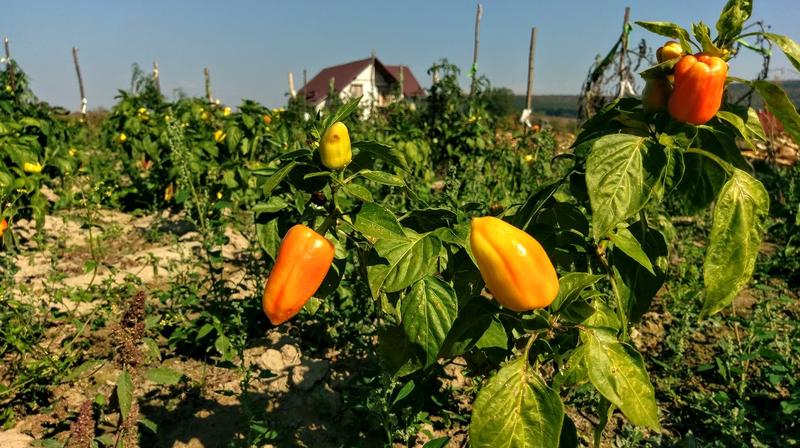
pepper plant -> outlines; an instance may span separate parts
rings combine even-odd
[[[340,300],[342,278],[365,283],[374,306],[378,335],[377,350],[386,372],[397,384],[395,402],[402,400],[413,387],[414,375],[434,371],[436,364],[463,357],[472,371],[495,371],[480,387],[470,419],[471,446],[578,446],[576,427],[565,413],[564,398],[572,388],[589,383],[600,396],[594,441],[596,447],[613,412],[618,410],[634,425],[660,430],[657,400],[642,358],[632,343],[631,332],[665,281],[669,247],[657,218],[648,211],[669,197],[677,198],[693,210],[714,209],[704,264],[705,293],[699,317],[711,315],[728,306],[751,277],[769,207],[768,195],[740,153],[737,140],[749,145],[765,137],[755,110],[723,102],[722,90],[701,82],[689,89],[679,66],[718,57],[725,68],[740,49],[756,48],[746,40],[760,35],[777,44],[800,70],[800,48],[786,37],[769,33],[741,33],[752,11],[751,1],[731,0],[724,6],[713,41],[706,24],[694,24],[691,33],[670,22],[639,22],[644,28],[678,41],[682,52],[641,73],[647,79],[668,78],[664,108],[645,108],[638,98],[618,98],[583,124],[572,147],[571,168],[562,177],[532,193],[523,203],[491,212],[487,204],[462,207],[421,200],[406,183],[406,155],[388,145],[353,138],[351,164],[322,165],[331,155],[309,148],[282,154],[256,173],[262,177],[260,188],[267,200],[255,206],[260,244],[271,258],[277,258],[280,237],[295,224],[306,224],[335,245],[335,259],[315,297]],[[779,87],[764,81],[750,82],[730,77],[726,81],[751,85],[791,136],[800,142],[800,116]],[[315,141],[357,109],[358,98],[326,117],[312,133]],[[482,224],[480,247],[472,245],[470,220],[493,213],[506,222],[492,230]],[[297,310],[308,299],[304,285],[285,284],[283,300]],[[369,190],[377,185],[406,200],[380,204]],[[502,226],[513,226],[538,240],[546,255],[535,244],[510,241],[518,234]],[[291,260],[281,258],[277,264],[302,269],[309,261],[295,253]],[[515,272],[518,257],[532,257],[530,272]],[[547,282],[547,273],[554,264],[559,275],[557,288]],[[700,104],[710,116],[693,119]],[[320,301],[307,304],[307,313],[313,313]]]

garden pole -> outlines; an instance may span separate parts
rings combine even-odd
[[[296,94],[294,83],[293,73],[289,70],[288,75],[289,93],[291,98],[295,100]]]
[[[480,32],[480,22],[483,9],[481,4],[479,3],[477,7],[475,23],[473,55],[473,62],[470,70],[472,79],[470,93],[470,95],[474,95],[477,88],[477,65],[479,48]]]
[[[6,36],[4,39],[4,46],[6,61],[7,73],[8,71],[9,84],[13,92],[16,90],[15,79],[14,67],[12,63],[11,58],[9,39]]]
[[[159,74],[159,66],[157,61],[153,61],[153,78],[155,85],[156,88],[160,96],[161,90]]]
[[[626,7],[625,9],[623,26],[620,58],[619,67],[620,97],[623,92],[625,80],[625,74],[626,68],[625,59],[627,55],[628,44],[627,33],[627,29],[629,21],[630,11],[630,7]]]
[[[531,109],[532,105],[532,98],[533,90],[532,90],[534,78],[534,61],[537,30],[535,26],[531,30],[530,45],[529,50],[528,73],[527,83],[526,98],[526,109]]]
[[[86,96],[81,72],[80,67],[78,55],[78,49],[73,46],[72,51],[73,60],[77,76],[79,87],[79,91],[81,99],[81,104],[80,111],[84,118],[86,118],[88,102]]]
[[[209,103],[213,103],[212,96],[211,86],[210,75],[209,69],[206,66],[204,69],[205,87],[205,91],[207,99]]]

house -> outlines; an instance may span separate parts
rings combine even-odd
[[[425,92],[407,66],[399,65],[385,65],[378,59],[374,57],[368,58],[326,68],[321,71],[298,91],[298,97],[303,98],[314,106],[317,111],[321,110],[325,105],[332,84],[335,91],[343,101],[360,96],[363,96],[360,104],[368,115],[369,108],[385,106],[397,99],[401,78],[403,83],[402,96],[408,98],[424,96]]]

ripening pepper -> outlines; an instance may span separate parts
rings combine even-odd
[[[227,134],[223,131],[218,129],[213,134],[213,136],[214,140],[218,143],[222,143],[225,139]]]
[[[4,234],[8,227],[8,224],[6,219],[4,217],[1,221],[0,219],[0,238]]]
[[[724,87],[728,68],[726,63],[720,58],[701,53],[695,55],[684,56],[674,67],[674,87],[668,103],[669,114],[677,121],[699,125],[706,123],[715,115],[721,106]]]
[[[41,172],[43,168],[41,164],[37,163],[24,162],[23,167],[23,171],[26,173],[31,173],[35,174],[37,173],[41,173]]]
[[[670,84],[666,78],[655,78],[653,79],[648,79],[642,94],[642,101],[645,112],[659,112],[666,111],[672,88]]]
[[[667,41],[662,47],[658,48],[656,52],[656,56],[658,63],[662,63],[669,60],[683,56],[683,49],[679,43],[674,41]]]
[[[472,220],[470,241],[472,252],[476,260],[482,277],[496,301],[504,307],[514,311],[526,311],[547,307],[557,296],[559,289],[559,283],[556,271],[547,254],[539,242],[526,232],[500,219],[493,217],[481,217]]]
[[[278,325],[288,320],[298,313],[303,306],[308,301],[321,285],[332,263],[335,250],[333,244],[321,235],[303,224],[297,224],[290,229],[282,240],[274,266],[267,282],[262,301],[263,310],[273,324]]]
[[[320,146],[320,154],[323,165],[328,168],[334,170],[340,170],[346,167],[352,161],[352,154],[351,143],[347,127],[341,122],[336,122],[327,129],[322,138]]]

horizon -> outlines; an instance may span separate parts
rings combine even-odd
[[[302,88],[302,72],[305,67],[309,81],[324,68],[368,57],[372,49],[383,63],[407,66],[425,89],[431,86],[426,70],[442,57],[461,68],[461,88],[468,86],[467,77],[472,60],[472,46],[476,4],[451,1],[430,4],[419,1],[382,5],[380,18],[368,18],[370,2],[350,0],[332,7],[317,1],[296,4],[244,1],[231,6],[182,0],[163,4],[149,0],[136,4],[104,4],[94,0],[83,0],[69,5],[49,0],[32,4],[12,4],[0,19],[0,37],[9,37],[12,57],[31,79],[31,89],[40,100],[77,111],[81,102],[70,48],[77,46],[90,109],[111,108],[119,90],[128,90],[134,63],[149,73],[153,62],[158,62],[163,93],[172,99],[178,89],[190,97],[204,96],[203,67],[210,68],[213,95],[227,105],[237,106],[242,99],[252,99],[272,108],[287,104],[288,72],[293,72],[296,90]],[[506,87],[519,96],[526,90],[528,48],[531,25],[538,28],[533,96],[576,96],[596,55],[605,55],[620,34],[625,5],[631,5],[631,22],[664,18],[687,28],[691,17],[698,17],[712,27],[724,2],[675,1],[668,4],[639,5],[621,1],[595,2],[570,0],[542,5],[486,2],[483,6],[478,73],[487,77],[493,87]],[[800,10],[788,0],[755,3],[752,21],[764,19],[772,31],[800,42]],[[786,80],[800,79],[800,75],[779,50],[774,48],[769,79]],[[731,75],[751,79],[760,69],[761,59],[745,49],[731,68]],[[666,40],[634,25],[629,42],[634,47],[643,37],[653,50]]]

